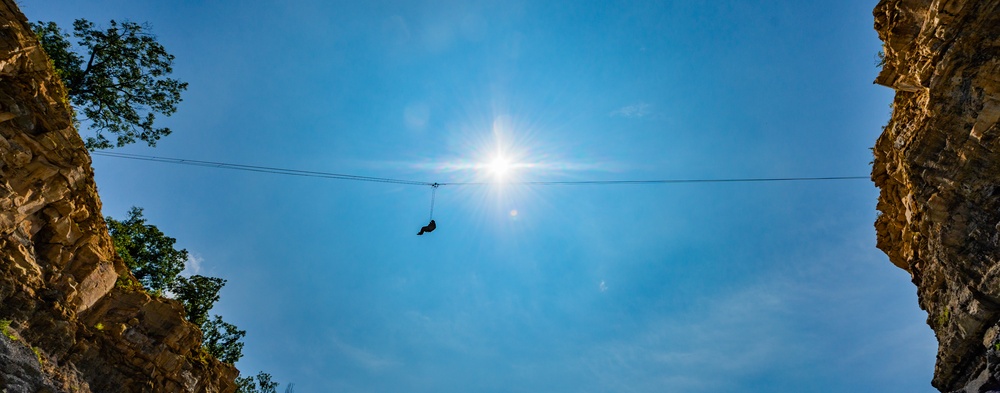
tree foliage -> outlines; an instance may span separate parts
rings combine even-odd
[[[126,265],[143,285],[147,289],[157,294],[172,289],[188,257],[188,253],[185,249],[177,250],[173,247],[177,240],[162,233],[156,226],[147,224],[142,215],[143,208],[132,207],[124,221],[115,220],[111,217],[106,217],[110,233],[113,239],[116,251],[122,258]]]
[[[167,77],[172,71],[173,55],[169,54],[150,32],[148,26],[126,21],[121,23],[111,20],[107,29],[99,29],[85,19],[77,19],[73,24],[77,45],[83,54],[75,53],[66,33],[54,22],[32,22],[32,27],[68,90],[70,101],[91,123],[95,136],[86,138],[86,146],[91,150],[125,146],[139,139],[154,147],[157,140],[171,133],[168,127],[154,127],[155,114],[172,115],[181,99],[180,93],[188,87],[186,83]],[[105,133],[114,134],[114,145]]]
[[[215,315],[212,319],[208,320],[202,325],[203,339],[203,346],[207,352],[211,354],[221,361],[232,364],[236,362],[243,356],[242,351],[244,344],[241,340],[246,335],[246,331],[240,330],[234,325],[226,322],[222,320],[221,316]]]
[[[187,317],[189,321],[200,326],[204,326],[208,319],[208,313],[214,305],[220,298],[219,292],[225,284],[226,280],[219,278],[194,275],[189,278],[183,277],[177,277],[175,286],[171,290],[177,300],[181,301],[184,305]]]
[[[272,381],[272,376],[269,374],[262,371],[257,374],[255,382],[254,376],[240,377],[236,379],[237,388],[236,393],[276,393],[278,383]]]
[[[110,217],[106,217],[116,250],[131,271],[147,290],[153,291],[156,295],[169,294],[182,303],[189,321],[199,326],[203,332],[203,348],[222,362],[234,363],[242,357],[242,350],[244,345],[241,341],[247,332],[238,329],[235,325],[225,322],[217,315],[209,319],[209,312],[220,298],[219,293],[226,283],[225,279],[198,275],[184,277],[179,275],[188,257],[187,251],[173,248],[176,240],[163,234],[156,226],[148,224],[142,215],[143,209],[132,206],[125,221],[119,221]]]

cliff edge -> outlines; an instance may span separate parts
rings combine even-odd
[[[997,388],[995,372],[988,371],[988,352],[997,338],[1000,315],[1000,127],[996,126],[1000,115],[1000,0],[881,0],[874,10],[875,28],[884,43],[884,66],[874,83],[896,89],[891,119],[875,145],[872,179],[880,190],[876,227],[879,246],[894,264],[910,273],[917,290],[920,307],[928,312],[928,322],[940,342],[932,385],[942,391],[978,391]]]
[[[233,392],[238,371],[231,365],[221,363],[200,350],[201,332],[184,318],[182,305],[172,300],[152,297],[135,289],[133,277],[115,252],[101,212],[90,157],[74,127],[64,88],[14,0],[0,0],[0,320],[11,321],[0,341],[0,391],[145,392]]]

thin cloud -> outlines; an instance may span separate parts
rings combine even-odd
[[[378,371],[399,364],[399,362],[393,359],[379,355],[369,350],[358,347],[346,342],[335,335],[331,335],[331,343],[346,357],[356,364],[369,371]]]
[[[732,381],[757,373],[779,361],[784,356],[795,358],[800,355],[780,338],[788,336],[788,329],[783,322],[787,313],[785,300],[778,290],[762,286],[743,289],[705,304],[704,309],[687,319],[665,318],[651,322],[632,336],[612,341],[594,348],[584,357],[583,366],[593,372],[599,385],[606,387],[614,386],[619,391],[653,391],[659,389],[671,391],[720,391],[734,388]]]
[[[202,273],[202,267],[204,260],[203,258],[193,253],[189,253],[187,261],[185,262],[185,266],[180,275],[187,276],[196,275]]]
[[[634,104],[628,105],[613,111],[609,115],[613,117],[636,118],[641,118],[646,116],[651,113],[650,109],[650,105],[646,103],[638,103]]]

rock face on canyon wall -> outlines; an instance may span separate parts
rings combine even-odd
[[[895,265],[910,272],[918,293],[920,307],[928,312],[928,322],[940,343],[932,385],[943,391],[980,391],[1000,389],[991,359],[996,359],[997,322],[1000,318],[1000,126],[996,125],[1000,116],[1000,0],[881,0],[874,10],[875,27],[884,44],[885,63],[875,82],[896,90],[891,120],[876,143],[872,178],[881,191],[877,208],[881,214],[876,222],[878,245]]]
[[[235,368],[217,361],[200,350],[201,331],[184,319],[182,306],[175,301],[152,297],[128,284],[135,281],[115,252],[102,215],[89,155],[74,127],[64,89],[20,11],[12,0],[0,0],[0,320],[11,321],[6,335],[0,337],[0,391],[147,392],[234,392]]]

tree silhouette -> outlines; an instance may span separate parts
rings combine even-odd
[[[118,221],[111,217],[105,217],[117,252],[122,258],[126,265],[143,285],[147,289],[158,295],[162,294],[165,290],[172,289],[188,257],[188,253],[185,249],[177,250],[173,247],[177,240],[162,233],[156,226],[147,224],[142,215],[143,209],[138,207],[132,207],[124,221]]]
[[[187,319],[191,322],[200,326],[204,326],[208,319],[208,312],[220,298],[219,292],[226,282],[226,280],[219,278],[194,275],[189,278],[185,277],[177,277],[175,286],[170,290],[175,294],[175,298],[183,303],[186,311]]]
[[[124,146],[140,139],[154,147],[157,140],[171,133],[168,127],[154,127],[155,114],[172,115],[181,99],[180,93],[187,88],[187,84],[165,76],[171,73],[174,56],[169,54],[150,32],[149,27],[131,22],[118,22],[111,20],[107,29],[101,30],[85,19],[76,19],[73,35],[82,54],[74,52],[67,34],[54,22],[32,22],[32,27],[67,89],[70,102],[91,122],[90,127],[96,135],[85,139],[87,148],[93,150]],[[105,133],[114,134],[114,145]]]
[[[228,363],[233,364],[243,356],[242,351],[244,344],[241,340],[246,334],[246,331],[240,330],[235,326],[222,320],[221,316],[215,315],[212,319],[208,320],[201,326],[203,334],[203,346],[207,352],[211,354],[221,361]]]
[[[170,295],[182,303],[188,320],[200,327],[203,333],[202,345],[204,350],[221,361],[233,364],[241,358],[244,345],[241,341],[246,332],[227,322],[217,315],[209,319],[209,312],[220,298],[219,293],[226,283],[226,279],[196,275],[185,277],[179,275],[188,257],[187,251],[173,248],[176,240],[162,233],[156,226],[148,224],[142,216],[143,209],[132,206],[125,221],[118,221],[111,217],[106,217],[115,247],[116,251],[146,290],[152,291],[156,295]]]
[[[237,388],[236,393],[276,393],[278,383],[272,381],[272,376],[268,373],[261,371],[256,375],[256,384],[254,376],[240,377],[236,379]]]

